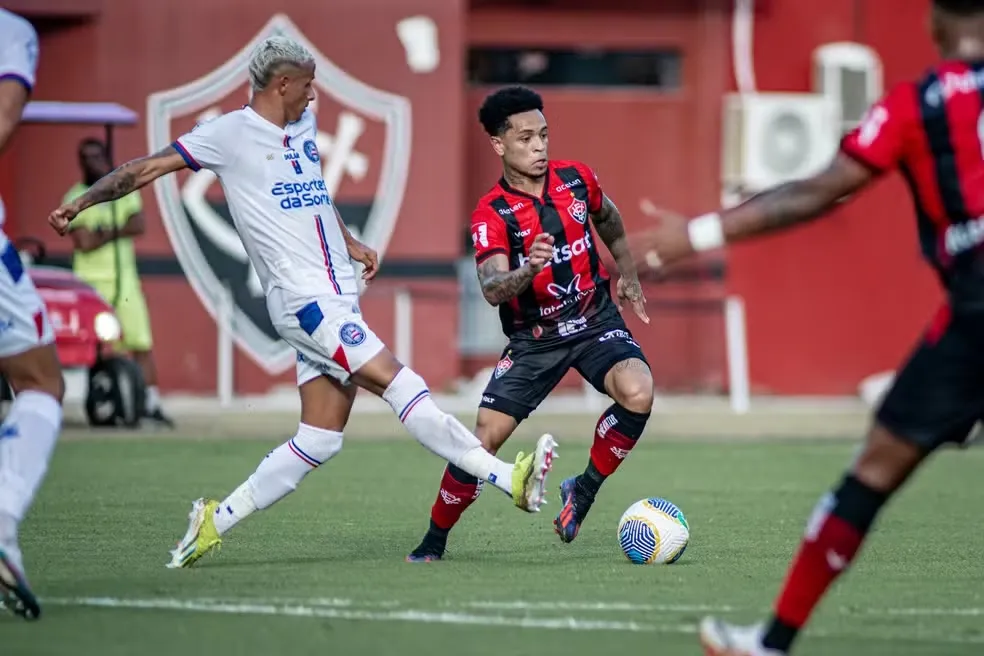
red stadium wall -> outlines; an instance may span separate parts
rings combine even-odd
[[[464,0],[419,0],[365,3],[358,0],[333,0],[329,15],[323,2],[299,0],[289,3],[289,16],[316,48],[344,71],[371,86],[407,98],[412,108],[412,138],[407,185],[385,258],[411,265],[418,259],[450,266],[461,250],[460,209],[464,204],[459,125],[465,95],[461,85]],[[149,94],[183,85],[216,69],[243,47],[275,13],[268,1],[244,0],[205,3],[179,0],[163,3],[136,3],[125,0],[107,0],[99,20],[43,33],[37,99],[119,102],[145,114]],[[74,149],[82,136],[102,134],[100,129],[24,125],[0,171],[0,190],[16,208],[18,233],[45,236],[50,250],[68,255],[69,244],[50,237],[44,218],[78,176]],[[172,271],[142,278],[149,304],[163,388],[204,392],[215,389],[216,325],[184,278]],[[424,278],[400,280],[425,295],[415,310],[415,334],[428,337],[416,340],[413,362],[437,390],[457,376],[457,285],[453,280]],[[410,71],[395,27],[399,20],[418,14],[430,15],[440,28],[441,67],[421,76]],[[336,197],[340,204],[371,201],[384,145],[384,130],[373,124],[358,144],[368,159],[368,172],[362,184],[344,178]],[[138,241],[139,255],[146,260],[173,260],[174,252],[159,215],[154,190],[145,189],[142,196],[150,221],[147,235]],[[364,302],[365,315],[384,340],[393,343],[393,282],[382,280]],[[278,376],[270,376],[237,349],[235,386],[239,393],[255,393],[293,381],[293,368]],[[145,154],[149,148],[145,115],[140,126],[118,130],[115,155],[118,161]],[[220,104],[230,110],[246,100],[244,87]],[[194,116],[176,122],[177,129],[190,129]],[[322,99],[329,113],[339,108]],[[322,118],[320,129],[335,129]]]
[[[457,286],[445,271],[461,253],[464,224],[476,199],[499,177],[498,165],[474,117],[486,89],[465,87],[463,73],[466,44],[510,45],[674,46],[684,54],[684,83],[681,92],[656,95],[621,91],[545,90],[555,157],[582,159],[597,170],[605,189],[622,208],[631,232],[646,224],[637,207],[644,197],[689,213],[715,208],[719,200],[721,94],[733,88],[730,0],[610,0],[604,12],[588,1],[545,2],[535,11],[503,0],[334,0],[329,16],[322,1],[298,0],[289,4],[289,16],[316,48],[343,70],[374,87],[409,99],[413,111],[408,184],[385,258],[416,277],[398,281],[416,291],[414,365],[439,390],[459,375]],[[911,208],[902,183],[893,177],[826,220],[781,237],[733,249],[727,260],[727,281],[650,286],[649,298],[690,302],[736,292],[746,299],[753,385],[758,390],[782,394],[852,394],[863,375],[895,366],[939,299],[935,281],[918,257]],[[45,25],[37,99],[117,101],[145,114],[149,94],[179,86],[211,72],[240,50],[276,12],[260,0],[151,3],[106,0],[100,18],[88,23]],[[820,12],[807,3],[762,1],[756,13],[754,59],[759,90],[808,90],[812,48],[829,40],[854,39],[870,43],[882,55],[888,84],[916,75],[934,56],[924,29],[928,0],[831,0]],[[137,243],[141,258],[160,269],[144,277],[164,389],[206,392],[215,388],[216,324],[174,264],[175,253],[160,217],[153,189],[142,193],[149,220],[148,234]],[[76,179],[75,146],[79,138],[100,132],[81,128],[24,126],[0,162],[0,191],[7,204],[12,232],[46,236],[50,250],[68,254],[68,244],[49,237],[43,218]],[[650,328],[628,319],[653,362],[659,386],[678,390],[722,387],[725,379],[720,312],[698,312],[652,303]],[[434,73],[411,73],[394,27],[398,20],[418,13],[433,17],[440,30],[441,65]],[[345,179],[338,191],[339,204],[370,202],[385,141],[379,124],[362,141],[370,168],[365,180]],[[384,341],[393,343],[393,279],[381,281],[363,302],[367,316]],[[257,393],[293,381],[292,371],[271,377],[237,349],[236,388],[239,393]],[[117,161],[145,153],[149,147],[146,119],[138,127],[117,132]],[[241,88],[220,103],[225,110],[243,101]],[[175,121],[175,128],[191,126],[194,116]],[[340,108],[324,102],[331,119]]]
[[[562,3],[566,10],[520,10],[502,7],[472,11],[467,29],[471,46],[522,46],[645,49],[670,48],[682,52],[684,64],[682,89],[663,93],[617,90],[540,89],[551,130],[551,157],[582,160],[595,170],[606,193],[619,205],[630,232],[647,225],[639,209],[640,200],[650,197],[667,206],[692,211],[710,204],[718,195],[717,179],[706,172],[717,170],[717,147],[720,137],[719,102],[703,102],[702,98],[719,98],[729,81],[727,63],[728,15],[719,1],[661,3],[659,8],[628,11],[629,6],[644,7],[644,3],[623,0],[612,12],[573,11],[590,3]],[[720,389],[725,379],[722,314],[712,304],[708,310],[681,309],[658,301],[722,297],[724,290],[721,280],[700,284],[648,286],[652,326],[646,326],[629,313],[626,320],[652,362],[657,386],[676,391]],[[490,88],[476,87],[469,89],[465,128],[468,169],[468,216],[476,201],[500,178],[501,168],[477,119],[477,110]],[[569,374],[566,385],[580,384],[576,374]]]
[[[733,249],[729,258],[729,287],[746,298],[751,370],[754,386],[763,391],[784,394],[853,394],[863,376],[897,366],[939,302],[940,294],[933,274],[920,260],[915,231],[915,218],[906,188],[896,174],[830,217],[789,234]],[[776,2],[756,17],[754,59],[759,91],[808,91],[812,49],[828,41],[857,40],[875,47],[883,61],[886,86],[918,75],[936,58],[926,31],[928,0],[832,0],[820,11],[810,3]]]

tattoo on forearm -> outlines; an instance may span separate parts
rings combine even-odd
[[[603,200],[602,206],[598,214],[593,216],[593,221],[599,237],[605,244],[615,260],[623,277],[631,277],[637,274],[629,248],[622,218],[618,209],[606,195]]]
[[[96,182],[83,196],[83,203],[88,206],[118,199],[135,190],[137,178],[132,166],[129,162],[116,169]]]
[[[502,271],[491,261],[486,261],[478,266],[478,275],[484,297],[493,305],[497,305],[516,297],[529,286],[535,275],[530,267],[526,266],[510,271]]]

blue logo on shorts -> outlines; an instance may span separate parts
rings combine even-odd
[[[313,163],[319,162],[320,156],[316,144],[313,140],[307,139],[303,145],[303,150],[308,159]]]
[[[362,344],[366,338],[366,333],[357,323],[351,322],[347,322],[340,327],[339,332],[339,336],[342,343],[352,347]]]

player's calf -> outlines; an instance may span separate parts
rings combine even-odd
[[[640,360],[632,359],[618,363],[606,377],[606,386],[615,403],[602,414],[596,426],[588,464],[582,474],[565,480],[561,486],[561,510],[554,522],[556,531],[563,541],[570,542],[575,538],[603,482],[614,473],[629,454],[644,431],[650,415],[653,398],[652,380],[647,366]]]
[[[16,612],[28,618],[38,617],[40,610],[23,574],[23,566],[17,538],[18,529],[44,477],[61,428],[64,385],[55,347],[48,343],[14,355],[0,358],[0,371],[15,392],[15,399],[0,429],[0,591],[10,598],[4,602]]]
[[[409,562],[429,562],[439,560],[443,557],[446,549],[449,532],[460,519],[464,512],[480,495],[484,482],[464,471],[452,464],[448,464],[443,474],[438,493],[431,510],[431,515],[428,529],[420,544],[406,557]]]
[[[414,438],[427,449],[471,475],[488,482],[512,497],[516,506],[528,512],[536,512],[544,502],[542,493],[546,475],[550,471],[556,444],[550,435],[542,436],[535,453],[525,455],[520,452],[514,465],[503,462],[487,451],[477,437],[454,417],[442,411],[432,399],[426,383],[416,372],[404,366],[385,349],[353,374],[351,379],[361,387],[381,395]]]
[[[876,426],[871,432],[865,447],[852,468],[836,489],[821,498],[808,523],[804,539],[790,569],[775,608],[775,613],[763,637],[763,646],[786,653],[829,587],[854,561],[878,514],[887,500],[904,482],[926,455],[922,449],[897,437],[881,426]]]
[[[196,500],[189,515],[189,524],[185,534],[172,552],[168,568],[183,568],[191,566],[222,543],[221,537],[238,523],[258,510],[266,509],[295,490],[300,483],[309,473],[335,456],[342,449],[343,433],[310,426],[302,423],[294,437],[268,453],[251,476],[221,502],[205,499]]]
[[[0,358],[0,370],[16,395],[6,418],[0,428],[0,542],[16,540],[16,527],[24,517],[44,476],[61,427],[64,385],[55,347],[49,343],[12,356]]]
[[[479,496],[484,482],[450,463],[445,469],[437,496],[431,510],[431,516],[428,530],[420,544],[407,558],[410,562],[428,562],[441,559],[446,549],[448,534],[460,519],[463,514]],[[475,434],[489,453],[495,454],[517,427],[518,423],[512,416],[486,408],[479,408]]]

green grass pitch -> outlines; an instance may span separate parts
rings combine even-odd
[[[814,502],[837,480],[857,445],[844,441],[776,441],[770,442],[644,441],[606,485],[575,543],[562,545],[552,531],[557,484],[586,464],[587,441],[563,440],[552,477],[550,504],[537,516],[517,511],[506,497],[489,488],[454,531],[445,562],[409,565],[402,560],[423,533],[442,467],[440,461],[410,440],[352,440],[335,460],[308,477],[297,493],[265,512],[252,516],[226,536],[222,551],[190,570],[167,570],[168,551],[184,532],[190,503],[196,496],[222,496],[247,476],[276,441],[136,437],[63,441],[42,492],[21,532],[30,577],[44,604],[44,617],[33,625],[0,614],[0,649],[4,654],[56,656],[214,654],[458,655],[643,653],[676,655],[701,654],[693,630],[706,611],[744,622],[765,617]],[[942,452],[888,508],[859,562],[822,606],[796,654],[890,656],[984,654],[984,595],[980,519],[984,449]],[[647,496],[664,496],[682,507],[692,527],[692,540],[683,560],[673,566],[633,566],[621,555],[615,533],[617,520],[628,504]],[[509,443],[503,456],[508,458],[529,441]]]

